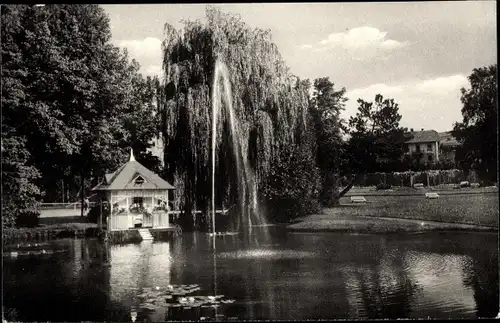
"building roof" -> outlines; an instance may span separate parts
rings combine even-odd
[[[418,131],[410,132],[410,134],[414,137],[406,142],[407,143],[419,143],[434,142],[439,141],[439,133],[433,130],[424,130],[422,131]]]
[[[444,146],[458,146],[459,144],[455,137],[454,138],[450,130],[449,132],[443,132],[439,133],[440,140],[440,144]]]
[[[129,161],[120,167],[113,173],[105,174],[104,180],[92,189],[92,191],[107,190],[125,190],[129,189],[140,190],[167,190],[174,189],[173,186],[156,174],[135,160],[132,149]],[[135,180],[139,175],[145,180],[140,187],[136,187]]]

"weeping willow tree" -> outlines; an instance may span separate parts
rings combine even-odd
[[[286,154],[293,154],[291,147],[303,146],[304,136],[307,132],[309,98],[307,89],[299,79],[291,74],[272,39],[269,31],[251,28],[243,22],[239,16],[224,13],[214,7],[207,7],[206,13],[207,23],[203,24],[198,21],[185,21],[183,30],[177,30],[166,23],[164,31],[163,53],[164,83],[164,108],[165,176],[175,183],[174,207],[189,213],[194,209],[209,210],[211,194],[211,137],[212,107],[211,96],[215,61],[220,60],[225,63],[229,72],[232,91],[232,104],[240,126],[240,137],[244,139],[241,151],[257,175],[257,186],[261,192],[271,170],[281,162]],[[223,112],[217,126],[216,179],[216,206],[231,206],[237,199],[235,160],[232,151],[232,141],[229,135],[228,116]],[[203,226],[203,223],[194,223],[194,219],[185,216],[185,227]]]

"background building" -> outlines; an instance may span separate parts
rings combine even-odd
[[[420,165],[436,163],[440,161],[440,148],[439,142],[440,140],[438,132],[434,130],[424,130],[422,127],[421,131],[415,131],[414,132],[412,128],[410,134],[413,138],[409,140],[406,143],[408,147],[408,152],[413,160]]]
[[[439,133],[440,149],[440,160],[446,163],[455,164],[456,150],[459,144],[455,137],[452,136],[451,131],[443,132]]]

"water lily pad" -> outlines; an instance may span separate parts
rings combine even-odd
[[[157,309],[157,306],[155,306],[151,304],[145,303],[143,303],[138,306],[143,309],[153,310]]]

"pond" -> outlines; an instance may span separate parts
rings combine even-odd
[[[20,246],[17,256],[13,258],[4,248],[3,267],[4,312],[7,319],[26,321],[105,321],[226,320],[276,320],[358,318],[471,318],[496,316],[499,305],[497,235],[481,233],[437,233],[394,235],[364,235],[329,233],[292,233],[280,228],[271,228],[269,238],[265,240],[257,228],[249,237],[230,235],[216,237],[216,254],[212,250],[212,238],[203,233],[186,233],[172,242],[143,242],[139,244],[105,245],[95,240],[68,239],[48,242],[40,247],[46,252],[26,254]]]

